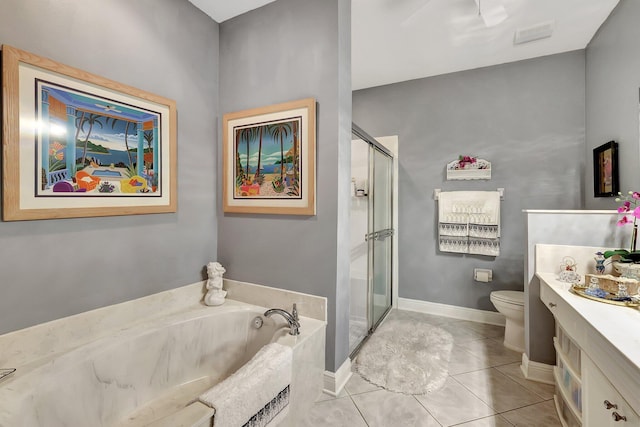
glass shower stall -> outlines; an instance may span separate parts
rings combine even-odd
[[[356,355],[361,346],[382,320],[391,307],[392,299],[392,249],[393,224],[392,211],[393,189],[393,155],[389,150],[354,124],[352,128],[353,134],[351,157],[351,171],[352,175],[350,220],[351,230],[351,250],[349,344],[349,350],[352,358]]]

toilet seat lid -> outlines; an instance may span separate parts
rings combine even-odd
[[[517,305],[524,305],[524,291],[509,291],[505,290],[503,291],[495,291],[490,294],[492,298],[503,302],[512,304]]]

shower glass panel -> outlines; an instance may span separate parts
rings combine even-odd
[[[350,276],[350,304],[349,327],[349,353],[352,353],[368,334],[370,328],[368,299],[369,295],[369,284],[368,275],[369,253],[367,240],[369,215],[368,206],[368,196],[365,188],[369,178],[369,144],[361,139],[354,139],[352,143],[351,155],[352,163],[351,170],[352,182],[350,211],[351,243]]]
[[[352,161],[351,230],[351,257],[349,339],[349,350],[352,358],[391,308],[392,270],[392,203],[393,157],[387,149],[355,125],[351,154]]]
[[[392,158],[372,146],[372,156],[373,167],[371,173],[374,177],[371,181],[373,185],[373,190],[369,199],[369,212],[373,215],[369,222],[372,226],[370,230],[370,254],[371,258],[370,273],[372,296],[371,325],[377,325],[391,305],[391,284],[392,226],[392,195],[391,188],[392,166]]]

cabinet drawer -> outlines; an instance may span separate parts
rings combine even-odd
[[[585,341],[585,333],[584,322],[574,309],[545,282],[541,280],[540,293],[540,298],[547,308],[553,315],[556,320],[571,338],[578,347],[583,348]]]
[[[585,406],[583,416],[586,426],[602,427],[611,426],[617,426],[621,427],[628,426],[636,427],[640,425],[640,418],[595,364],[587,357],[583,357],[583,382],[585,390]]]

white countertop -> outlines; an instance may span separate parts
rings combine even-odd
[[[540,280],[544,281],[586,321],[608,341],[640,371],[640,310],[636,308],[626,307],[603,303],[585,298],[570,292],[571,284],[559,281],[555,273],[536,273]]]
[[[601,369],[607,376],[614,377],[612,382],[622,383],[622,388],[629,392],[633,392],[631,396],[627,393],[623,393],[637,412],[640,406],[640,397],[637,392],[640,388],[640,309],[620,306],[603,303],[585,298],[570,292],[571,284],[559,281],[556,273],[547,273],[537,272],[536,276],[554,292],[560,298],[575,311],[578,324],[573,325],[572,329],[579,331],[574,338],[582,349]],[[552,313],[560,306],[551,308]]]

